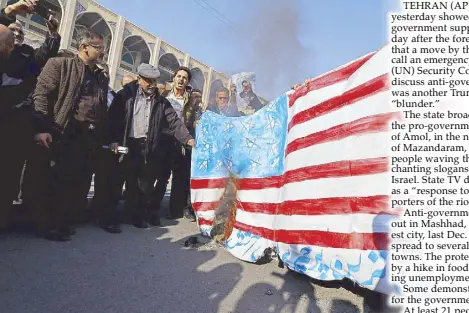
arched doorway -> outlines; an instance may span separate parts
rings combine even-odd
[[[125,70],[136,73],[138,66],[143,63],[149,63],[151,55],[150,50],[147,44],[143,38],[139,36],[128,36],[124,41],[121,60],[120,67]]]
[[[102,16],[98,13],[94,12],[83,12],[77,16],[74,28],[71,46],[78,50],[77,36],[80,29],[85,29],[87,28],[98,34],[101,34],[104,38],[105,45],[106,47],[104,61],[107,62],[110,48],[112,40],[112,32],[109,26]]]
[[[191,68],[192,77],[190,85],[194,88],[197,89],[201,90],[202,92],[204,91],[205,81],[205,77],[201,69],[197,68],[193,68],[192,70]]]
[[[160,80],[161,83],[166,83],[167,81],[171,81],[175,71],[179,68],[180,65],[176,57],[171,53],[166,53],[160,57],[158,67],[161,73]]]

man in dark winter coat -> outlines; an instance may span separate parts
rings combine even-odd
[[[54,164],[55,184],[51,187],[56,188],[52,205],[54,212],[50,209],[42,215],[50,217],[42,226],[41,233],[48,239],[67,242],[74,231],[69,228],[71,215],[77,214],[81,200],[88,194],[93,173],[95,176],[95,196],[100,204],[96,206],[101,209],[99,222],[101,227],[108,232],[117,234],[121,231],[114,219],[115,215],[109,209],[107,201],[110,192],[107,177],[109,173],[107,168],[109,161],[105,154],[112,156],[110,151],[103,149],[103,145],[110,144],[110,133],[107,109],[108,77],[97,66],[104,56],[105,46],[103,36],[86,29],[79,32],[79,54],[72,58],[54,58],[47,63],[39,77],[34,96],[35,109],[41,120],[37,125],[38,133],[35,138],[40,145],[52,151]]]
[[[160,75],[159,70],[148,64],[141,64],[138,68],[138,80],[127,84],[122,90],[118,92],[109,109],[109,116],[111,124],[111,135],[115,142],[110,148],[116,152],[119,145],[128,147],[128,154],[122,156],[116,171],[114,200],[118,199],[125,180],[127,197],[127,205],[126,220],[138,228],[147,228],[149,223],[154,226],[160,225],[160,220],[157,212],[150,210],[153,206],[151,200],[155,182],[161,174],[162,158],[166,155],[165,148],[161,141],[162,131],[166,128],[182,145],[194,146],[194,140],[168,100],[158,93],[157,84]]]
[[[0,192],[0,231],[6,229],[9,223],[9,213],[13,201],[18,195],[22,171],[29,149],[32,145],[33,130],[31,117],[32,107],[31,94],[36,86],[37,78],[42,68],[50,58],[56,56],[59,48],[61,39],[58,33],[58,22],[52,18],[46,22],[49,30],[44,43],[37,50],[23,43],[24,39],[23,25],[16,21],[16,15],[24,13],[31,13],[38,1],[34,0],[22,0],[8,6],[0,11],[0,24],[7,26],[14,33],[15,41],[15,46],[7,63],[2,66],[0,81],[0,96],[1,100],[0,111],[0,133],[7,134],[4,138],[5,153],[2,154],[0,165],[0,184],[3,188]]]

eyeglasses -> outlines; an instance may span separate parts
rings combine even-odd
[[[90,44],[87,45],[90,46],[94,48],[99,51],[104,51],[105,47],[103,46],[96,45]]]
[[[22,35],[23,37],[24,33],[21,29],[17,28],[10,28],[11,31],[16,34],[21,35]]]

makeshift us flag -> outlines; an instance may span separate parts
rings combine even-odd
[[[387,65],[390,51],[388,46],[377,52],[370,54],[314,79],[307,85],[283,95],[251,116],[236,118],[228,118],[209,112],[205,113],[197,126],[196,143],[192,163],[191,196],[201,232],[208,236],[214,224],[218,203],[224,193],[227,179],[232,176],[236,177],[236,194],[233,230],[225,242],[228,249],[236,258],[255,263],[269,250],[275,249],[287,268],[320,280],[336,280],[348,278],[364,287],[386,293],[394,292],[388,280],[388,227],[390,220],[399,214],[389,206],[389,178],[388,161],[390,141],[388,123],[400,116],[388,103],[389,85]]]

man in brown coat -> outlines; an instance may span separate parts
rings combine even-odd
[[[68,241],[74,232],[70,227],[71,221],[66,218],[75,215],[80,208],[76,206],[88,193],[93,172],[95,176],[95,199],[100,209],[99,218],[100,227],[113,234],[120,232],[115,215],[108,204],[109,190],[107,178],[109,173],[109,157],[113,157],[111,151],[103,149],[103,145],[109,144],[109,124],[107,110],[108,78],[96,65],[103,59],[105,49],[103,37],[89,30],[83,30],[79,36],[79,54],[73,58],[54,58],[47,63],[39,77],[37,86],[34,94],[35,108],[40,117],[38,125],[39,133],[34,137],[41,146],[52,150],[54,158],[53,164],[55,176],[52,180],[55,200],[51,203],[54,212],[48,212],[49,220],[41,225],[40,233],[47,239],[58,241]]]

